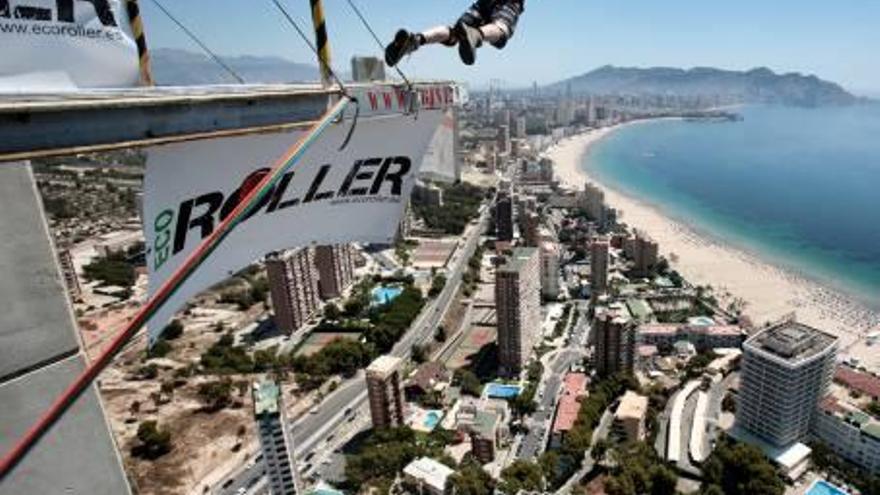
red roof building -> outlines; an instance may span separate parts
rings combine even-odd
[[[567,373],[563,379],[563,392],[558,404],[552,430],[551,446],[555,448],[560,446],[563,438],[567,432],[572,429],[577,418],[581,405],[580,400],[587,395],[586,386],[589,378],[583,373]]]
[[[838,366],[835,371],[834,378],[835,381],[850,389],[854,390],[870,397],[875,400],[880,399],[880,378],[867,373],[861,372],[847,366]]]

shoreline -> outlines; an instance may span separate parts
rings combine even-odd
[[[648,120],[627,123],[592,131],[567,138],[547,151],[547,155],[553,160],[555,173],[564,185],[580,191],[586,181],[593,182],[605,192],[606,203],[620,211],[622,220],[632,227],[646,231],[660,244],[660,253],[670,259],[670,265],[692,283],[699,285],[713,285],[718,293],[730,292],[727,301],[739,298],[747,302],[744,312],[757,326],[795,312],[797,320],[840,336],[840,356],[856,357],[866,366],[880,368],[880,355],[865,343],[868,332],[880,330],[880,313],[836,288],[825,285],[761,255],[735,246],[684,221],[674,218],[657,206],[636,198],[600,180],[596,175],[582,169],[584,158],[592,146],[617,130],[627,126],[652,121]]]

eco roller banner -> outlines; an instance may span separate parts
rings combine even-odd
[[[66,91],[82,88],[116,88],[136,86],[139,81],[139,61],[137,48],[131,29],[124,0],[0,0],[0,93],[40,93]]]
[[[150,343],[154,342],[174,313],[196,294],[224,280],[270,252],[301,246],[355,242],[387,243],[392,241],[423,157],[444,115],[442,111],[424,111],[416,117],[403,115],[361,119],[348,146],[338,151],[352,123],[337,124],[328,129],[249,217],[234,230],[149,323]],[[157,147],[149,150],[144,187],[144,221],[150,294],[154,293],[193,250],[238,203],[241,186],[254,183],[292,145],[302,136],[302,131],[203,140]]]

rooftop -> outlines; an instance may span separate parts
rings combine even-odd
[[[537,253],[537,248],[531,248],[517,247],[512,250],[512,255],[505,257],[505,263],[497,268],[496,272],[501,273],[519,273],[523,268]]]
[[[274,414],[279,412],[279,402],[281,391],[277,384],[273,381],[262,381],[254,384],[253,390],[254,412],[257,416],[264,414]]]
[[[799,361],[813,357],[826,351],[837,343],[837,337],[809,326],[792,321],[787,321],[775,325],[753,336],[746,342],[746,346],[791,361]]]
[[[861,372],[847,366],[838,366],[835,371],[834,376],[834,380],[849,388],[876,399],[880,397],[880,378],[867,373]]]
[[[374,360],[367,369],[367,373],[373,375],[379,375],[383,377],[386,377],[395,371],[398,370],[402,361],[400,358],[388,355],[383,355]]]
[[[404,474],[422,481],[441,493],[445,491],[448,477],[454,473],[452,469],[445,465],[428,457],[423,457],[413,461],[404,468]]]
[[[483,438],[494,439],[498,423],[501,419],[499,415],[493,412],[478,410],[473,421],[473,431]]]
[[[628,419],[632,418],[636,419],[640,419],[646,416],[648,405],[648,398],[631,391],[627,391],[623,396],[615,413],[615,418],[620,419]]]

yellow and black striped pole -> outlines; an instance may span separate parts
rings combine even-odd
[[[322,84],[326,87],[331,86],[331,74],[330,70],[331,64],[331,52],[323,7],[322,0],[310,0],[313,24],[315,32],[315,43],[319,58],[319,64],[321,72]]]
[[[144,27],[137,0],[126,0],[127,11],[133,35],[137,46],[140,70],[141,84],[145,86],[153,86],[153,81],[150,66],[150,59],[145,37]]]

